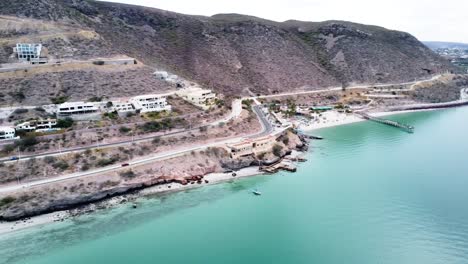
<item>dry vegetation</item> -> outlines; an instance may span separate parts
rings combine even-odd
[[[30,74],[26,73],[18,74],[14,77],[9,77],[1,78],[4,74],[0,73],[0,105],[7,106],[13,104],[35,105],[48,104],[52,103],[55,98],[63,97],[70,101],[74,101],[87,100],[93,97],[105,97],[109,98],[133,96],[142,94],[159,93],[167,91],[173,88],[167,83],[157,79],[153,75],[153,70],[147,67],[120,66],[108,71],[93,68],[58,72],[50,72],[38,74]]]
[[[99,148],[79,153],[65,155],[58,157],[50,157],[34,159],[5,164],[0,169],[0,183],[5,183],[14,181],[19,179],[28,181],[40,178],[49,177],[76,171],[85,171],[90,169],[97,168],[128,161],[138,157],[146,156],[152,153],[172,150],[176,147],[179,148],[186,147],[190,145],[211,142],[216,139],[245,135],[260,130],[260,125],[252,112],[244,111],[240,119],[225,125],[222,124],[217,126],[194,130],[190,132],[175,136],[159,137],[148,141],[136,143],[123,147],[105,148]],[[22,150],[25,154],[30,147],[36,151],[40,148],[42,152],[46,147],[50,150],[57,150],[66,146],[63,142],[68,142],[79,141],[77,133],[73,133],[65,136],[75,137],[75,139],[64,140],[62,138],[58,141],[45,142],[43,138],[42,142],[29,143]],[[97,132],[89,134],[94,136],[93,144],[98,144],[96,134],[101,139],[106,138],[106,134]],[[10,150],[14,153],[17,150],[14,148]],[[86,134],[79,133],[80,138]]]

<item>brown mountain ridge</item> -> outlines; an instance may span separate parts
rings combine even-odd
[[[255,93],[267,94],[298,89],[313,89],[322,87],[369,83],[385,83],[409,81],[448,71],[458,71],[448,61],[437,55],[410,34],[378,27],[341,21],[309,22],[294,21],[276,22],[253,17],[234,14],[222,14],[209,17],[185,15],[152,8],[112,3],[81,0],[2,0],[0,4],[0,15],[42,21],[48,25],[54,25],[63,31],[67,28],[97,34],[94,38],[62,37],[44,40],[56,56],[90,57],[123,54],[134,57],[151,67],[167,70],[228,95],[244,95],[247,87]],[[29,27],[22,28],[6,28],[0,31],[0,39],[32,35],[55,30],[54,26],[39,28]],[[0,63],[8,61],[11,51],[7,45],[0,47]]]

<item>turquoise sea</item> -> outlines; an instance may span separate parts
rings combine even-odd
[[[269,263],[334,263],[361,264],[468,263],[468,107],[398,115],[390,117],[415,126],[415,134],[409,134],[397,129],[369,122],[360,123],[314,131],[313,135],[322,135],[326,140],[312,142],[307,162],[300,164],[298,172],[253,177],[178,193],[138,199],[139,207],[134,209],[127,205],[62,222],[0,236],[0,263],[56,264],[129,263]],[[263,196],[254,196],[249,191],[255,187],[263,192]]]

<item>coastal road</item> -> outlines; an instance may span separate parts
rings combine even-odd
[[[412,89],[416,85],[424,82],[433,81],[441,77],[441,75],[436,75],[428,79],[408,82],[398,83],[377,84],[371,85],[364,85],[347,87],[344,89],[348,90],[357,89],[369,89],[375,87],[382,87],[398,85],[412,85],[410,89]],[[270,98],[286,96],[291,96],[305,94],[310,94],[335,91],[340,91],[344,88],[342,87],[329,87],[331,88],[327,88],[316,90],[304,91],[300,91],[284,93],[258,96],[252,97],[252,99],[257,98],[257,99],[266,98]]]
[[[197,151],[206,149],[210,147],[220,146],[220,145],[236,143],[246,138],[246,137],[237,137],[230,139],[226,139],[206,144],[185,148],[183,148],[155,154],[148,157],[129,162],[129,166],[123,167],[119,164],[89,171],[63,175],[57,177],[25,183],[5,186],[0,187],[0,193],[6,193],[49,184],[93,175],[106,172],[122,170],[138,165],[142,165],[154,162],[154,161],[167,159],[183,155],[192,151]],[[273,127],[267,119],[259,106],[254,106],[253,110],[262,125],[262,131],[246,136],[252,138],[257,137],[261,137],[275,132],[278,133],[282,131],[275,131]],[[232,114],[232,118],[235,118],[236,114]],[[240,107],[240,111],[236,110],[240,114],[242,107]],[[287,129],[286,127],[281,130]]]

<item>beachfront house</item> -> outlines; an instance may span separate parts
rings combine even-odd
[[[246,139],[240,143],[232,144],[227,146],[229,150],[230,154],[232,158],[239,158],[244,156],[255,155],[266,152],[271,151],[276,141],[275,137],[271,136],[262,137],[253,139]]]

